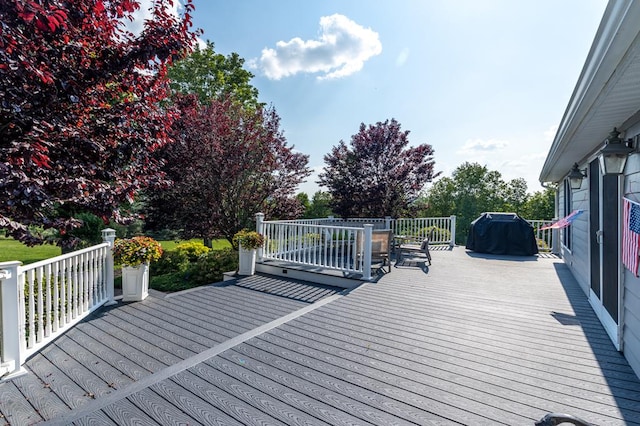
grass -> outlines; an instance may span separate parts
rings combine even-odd
[[[0,262],[11,261],[17,260],[27,264],[55,257],[60,255],[61,251],[60,247],[49,245],[44,245],[29,247],[18,241],[8,238],[0,237]],[[186,289],[201,285],[193,282],[188,273],[182,272],[176,272],[163,275],[150,277],[150,287],[162,291],[168,292]],[[213,250],[221,250],[225,248],[230,248],[231,244],[225,239],[221,239],[212,241]],[[177,245],[187,241],[171,241],[159,241],[165,251],[173,251]],[[117,289],[122,287],[122,278],[120,273],[120,269],[117,265],[114,274],[114,287]],[[190,241],[202,242],[202,240],[195,239]]]
[[[31,247],[25,245],[18,241],[8,238],[0,238],[0,262],[13,261],[17,260],[26,264],[61,255],[61,248],[50,244]]]
[[[8,238],[0,238],[0,262],[11,261],[17,260],[27,264],[61,255],[61,248],[50,244],[31,247],[25,245],[18,241]],[[218,250],[224,248],[231,247],[230,243],[225,239],[221,239],[212,241],[213,250]],[[171,251],[180,243],[185,241],[172,241],[160,241],[164,250]],[[191,240],[194,241],[202,241],[200,240]]]

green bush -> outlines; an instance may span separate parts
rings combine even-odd
[[[175,252],[186,255],[190,262],[196,262],[201,255],[208,253],[211,249],[205,246],[202,242],[192,241],[189,241],[178,244],[175,249]]]
[[[156,262],[151,264],[151,269],[150,271],[151,275],[161,275],[179,272],[185,272],[189,268],[190,262],[189,256],[185,252],[173,251],[165,251],[160,259]]]
[[[199,286],[190,281],[188,272],[184,271],[179,272],[173,272],[157,276],[151,275],[150,280],[150,287],[156,290],[164,292],[172,292],[184,290]]]
[[[205,255],[199,257],[197,262],[191,264],[187,272],[189,281],[195,285],[193,286],[208,284],[222,281],[224,272],[235,271],[238,267],[238,252],[231,249],[217,250],[211,251]]]

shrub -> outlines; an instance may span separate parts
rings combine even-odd
[[[187,272],[189,281],[193,283],[193,286],[208,284],[222,281],[224,272],[235,271],[238,267],[238,252],[231,249],[224,249],[212,251],[200,257],[196,263],[192,263]]]
[[[208,253],[211,249],[207,247],[201,242],[191,241],[183,242],[176,246],[175,252],[182,254],[186,256],[190,262],[196,262],[201,255]]]
[[[173,251],[165,251],[157,262],[152,265],[151,270],[152,275],[161,275],[178,272],[185,272],[188,268],[190,264],[190,260],[187,254],[183,252]]]
[[[157,276],[151,276],[150,281],[150,288],[164,292],[172,292],[184,290],[198,286],[189,280],[189,274],[183,271],[181,272],[174,272]]]

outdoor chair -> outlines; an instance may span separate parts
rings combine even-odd
[[[429,250],[429,246],[432,230],[428,236],[424,238],[421,242],[416,241],[416,240],[406,236],[399,237],[399,242],[396,248],[396,263],[400,262],[405,254],[416,253],[423,253],[425,256],[429,266],[431,265],[431,255]]]
[[[392,236],[392,230],[373,230],[372,232],[372,246],[371,261],[372,265],[379,265],[380,270],[384,271],[384,266],[388,266],[388,272],[391,272],[391,265],[390,260]],[[363,253],[363,249],[361,246],[358,253]],[[359,257],[358,262],[362,261]]]

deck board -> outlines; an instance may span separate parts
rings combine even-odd
[[[343,351],[335,347],[324,347],[328,352],[318,349],[321,345],[309,340],[296,338],[287,333],[286,339],[280,338],[278,330],[251,341],[251,343],[264,350],[273,351],[286,359],[302,364],[310,368],[328,372],[333,376],[350,382],[368,389],[373,388],[388,396],[395,395],[400,401],[404,401],[425,411],[436,412],[447,419],[465,424],[495,424],[495,415],[487,405],[482,391],[475,392],[471,395],[464,389],[457,394],[449,391],[449,387],[439,388],[429,381],[423,382],[414,380],[413,374],[398,368],[385,369],[386,366],[365,357],[361,357],[354,361]],[[507,422],[503,424],[517,424],[522,422],[523,417],[519,415],[514,416],[507,408],[499,412]],[[386,391],[390,388],[391,392]]]
[[[167,402],[188,413],[198,422],[202,424],[226,426],[224,425],[235,426],[243,424],[224,413],[203,399],[191,393],[171,380],[164,380],[150,388]]]
[[[237,346],[234,351],[223,353],[222,357],[236,363],[241,363],[245,368],[263,376],[268,377],[292,390],[330,405],[366,420],[373,421],[370,411],[386,413],[387,424],[400,423],[404,420],[412,423],[425,424],[431,421],[443,420],[442,417],[421,411],[412,406],[401,401],[395,401],[380,394],[316,370],[305,368],[300,364],[286,360],[275,353],[267,352],[249,344]],[[301,404],[309,411],[318,409],[315,405]],[[319,417],[326,416],[321,411]]]
[[[23,409],[11,424],[27,424],[44,417],[54,424],[248,424],[253,425],[276,424],[412,424],[529,425],[551,411],[562,411],[602,425],[640,425],[640,381],[621,354],[615,350],[581,290],[562,262],[552,258],[518,258],[483,256],[458,249],[432,252],[433,266],[407,260],[379,279],[349,292],[278,277],[258,275],[169,295],[154,293],[143,302],[125,303],[101,310],[66,333],[25,365],[34,372],[0,384],[0,414]],[[329,296],[328,303],[311,304]]]
[[[319,420],[335,425],[350,425],[363,420],[374,421],[384,421],[388,424],[392,424],[391,416],[374,408],[358,403],[343,396],[337,398],[329,392],[324,392],[318,387],[312,397],[300,391],[307,391],[316,387],[311,383],[298,383],[295,387],[291,385],[291,381],[286,379],[287,373],[278,372],[267,365],[263,365],[261,370],[255,370],[251,359],[243,355],[234,357],[231,353],[228,357],[216,357],[205,364],[246,383],[250,386],[267,394],[287,405],[294,406],[305,412],[310,417],[305,418],[312,422]],[[287,386],[281,384],[287,382]]]
[[[148,388],[130,396],[128,400],[160,424],[163,425],[175,424],[182,425],[188,425],[197,423],[195,419],[187,415],[183,411],[171,404],[167,404],[164,398]]]
[[[155,421],[148,415],[144,411],[140,409],[127,399],[123,399],[116,404],[109,405],[102,410],[102,412],[117,424],[122,426],[137,425],[143,425],[147,426],[158,425],[163,425]]]
[[[212,404],[228,415],[244,425],[282,424],[282,423],[260,410],[238,398],[228,393],[199,376],[198,372],[188,371],[175,375],[171,380],[180,385],[191,393]]]
[[[239,401],[256,409],[260,416],[267,416],[274,419],[283,424],[301,425],[314,422],[314,418],[297,408],[296,404],[285,404],[270,394],[263,392],[264,384],[260,384],[259,387],[254,386],[256,382],[251,383],[246,377],[239,379],[233,375],[243,375],[237,369],[227,363],[212,360],[213,364],[203,363],[193,367],[190,371],[217,388]],[[342,417],[338,414],[334,413],[336,421]],[[220,367],[223,363],[226,368],[224,372]],[[349,424],[340,421],[336,424]],[[231,375],[228,370],[234,370]]]
[[[28,391],[32,385],[25,383],[27,379],[24,375],[18,388],[18,378],[11,381],[0,383],[0,413],[2,416],[0,419],[0,424],[9,424],[20,425],[33,424],[37,423],[43,419],[41,413],[46,416],[52,417],[63,411],[56,411],[58,405],[62,402],[47,404],[52,399],[46,398],[41,398],[34,392]],[[39,390],[42,390],[42,384],[31,379],[33,386]],[[30,401],[37,403],[35,408]],[[48,389],[47,393],[52,393]]]

